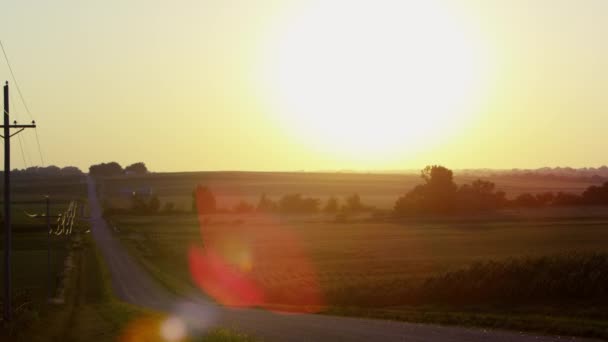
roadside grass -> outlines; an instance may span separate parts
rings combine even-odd
[[[145,341],[164,341],[158,334],[158,326],[154,326],[148,331],[139,332],[134,335],[128,333],[138,326],[138,322],[145,320],[151,320],[157,323],[161,322],[165,317],[163,313],[148,310],[117,300],[112,291],[110,274],[90,235],[86,235],[72,243],[72,254],[75,266],[70,273],[66,291],[66,300],[64,304],[46,308],[40,316],[23,324],[18,331],[9,336],[11,341],[124,341],[128,342]],[[220,341],[254,341],[254,338],[228,329],[216,329],[208,332],[208,335],[193,338],[188,340],[209,342]],[[147,338],[151,336],[156,339],[137,339],[143,332]]]

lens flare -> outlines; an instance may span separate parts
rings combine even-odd
[[[186,337],[187,333],[186,325],[184,323],[180,318],[176,317],[169,317],[161,323],[160,330],[160,334],[165,340],[169,342],[173,342],[182,341]]]
[[[279,307],[283,310],[299,312],[313,312],[322,309],[322,296],[315,268],[299,240],[296,231],[278,219],[271,216],[264,217],[264,223],[254,226],[242,224],[238,225],[213,225],[199,214],[200,231],[203,243],[202,247],[197,245],[191,246],[189,252],[189,266],[192,279],[201,290],[223,305],[241,307],[260,307],[276,311]],[[198,191],[196,195],[199,213],[205,212]],[[271,245],[276,246],[278,240],[280,248],[267,248]]]

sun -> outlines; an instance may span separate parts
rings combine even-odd
[[[299,10],[278,28],[272,47],[268,49],[264,59],[265,80],[278,120],[297,139],[323,152],[361,160],[380,160],[409,154],[438,143],[459,130],[471,120],[474,100],[483,90],[485,67],[475,39],[457,19],[454,10],[439,2],[427,1],[347,1],[329,0],[315,2]]]

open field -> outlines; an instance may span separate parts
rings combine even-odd
[[[273,240],[275,230],[285,230],[297,237],[315,267],[316,274],[323,290],[329,292],[339,292],[344,286],[366,288],[375,292],[397,284],[420,281],[432,275],[457,269],[477,261],[498,260],[521,256],[538,256],[569,252],[608,252],[608,219],[580,220],[561,219],[532,221],[461,222],[457,221],[429,223],[425,222],[391,223],[382,222],[354,221],[347,223],[337,223],[319,218],[285,217],[273,218],[254,214],[234,216],[216,216],[209,218],[208,230],[219,231],[235,225],[239,227],[236,231],[250,237],[248,249],[254,251],[278,251],[274,258],[256,260],[264,263],[255,265],[256,277],[268,286],[281,287],[295,278],[305,277],[293,269],[285,274],[280,266],[281,241]],[[123,240],[149,262],[168,274],[175,276],[184,281],[189,281],[190,277],[187,266],[187,252],[191,245],[200,246],[203,242],[196,217],[139,216],[121,216],[112,218]]]
[[[548,209],[534,217],[524,212],[489,221],[452,219],[440,221],[374,222],[364,219],[343,223],[332,222],[331,217],[244,215],[216,215],[207,218],[205,231],[210,234],[229,232],[245,238],[232,243],[232,249],[239,248],[238,253],[251,254],[252,262],[251,275],[267,292],[270,306],[286,309],[293,303],[304,304],[293,297],[309,298],[307,291],[318,286],[323,301],[311,305],[320,304],[328,313],[367,316],[416,321],[491,326],[516,329],[527,329],[592,336],[604,336],[606,316],[598,313],[605,312],[605,303],[588,302],[582,307],[577,303],[547,300],[536,303],[473,302],[455,306],[450,303],[416,301],[409,293],[409,289],[419,286],[432,277],[462,269],[476,262],[507,261],[514,257],[538,257],[568,253],[608,253],[608,217],[597,208],[588,219],[579,216],[589,214],[574,207],[569,214],[573,217],[563,217],[553,209]],[[193,216],[117,216],[112,218],[118,234],[129,249],[164,285],[178,292],[188,292],[195,288],[187,254],[192,246],[201,246],[204,242],[197,218]],[[301,262],[285,244],[284,234],[277,235],[278,230],[295,237],[313,268],[297,268]],[[563,321],[546,320],[547,315]]]
[[[154,173],[143,176],[121,176],[104,180],[99,189],[102,197],[113,205],[126,206],[133,191],[149,190],[158,195],[163,203],[173,202],[177,209],[189,210],[191,203],[191,194],[196,185],[200,183],[210,188],[216,196],[220,207],[230,208],[241,200],[256,204],[262,194],[266,194],[274,200],[286,194],[295,193],[318,198],[324,202],[330,196],[344,197],[356,193],[360,194],[363,203],[383,209],[391,209],[396,199],[422,181],[417,173],[407,174],[327,173],[309,173],[251,172],[194,172],[192,173]],[[524,192],[538,193],[547,191],[580,193],[590,185],[598,184],[588,181],[574,180],[559,180],[551,179],[499,176],[500,177],[483,178],[496,183],[498,189],[504,190],[509,198]],[[469,176],[460,177],[456,175],[455,180],[458,184],[470,182],[478,178]]]
[[[466,325],[477,325],[593,336],[605,336],[607,316],[597,313],[605,311],[605,303],[577,303],[548,300],[536,303],[466,302],[462,305],[412,299],[411,288],[422,288],[429,279],[465,269],[478,262],[508,262],[513,258],[535,258],[572,253],[608,253],[608,211],[603,207],[562,207],[534,209],[511,209],[469,216],[431,217],[398,220],[368,214],[339,218],[334,215],[218,214],[206,217],[202,228],[196,215],[141,216],[111,215],[109,219],[117,234],[136,257],[167,287],[177,292],[199,291],[191,266],[191,251],[206,244],[210,236],[223,236],[229,240],[220,250],[234,266],[247,269],[252,278],[267,292],[266,306],[287,309],[294,305],[318,305],[320,311],[338,314]],[[191,207],[191,189],[198,183],[208,186],[217,195],[219,207],[228,207],[244,198],[254,204],[263,192],[275,199],[285,194],[296,193],[321,198],[359,193],[364,203],[388,210],[397,197],[420,182],[419,175],[279,173],[219,173],[153,174],[138,177],[130,176],[106,179],[99,187],[102,200],[115,205],[129,206],[131,192],[143,189],[158,195],[162,203],[173,202],[186,211]],[[592,183],[577,181],[526,179],[503,177],[491,179],[511,197],[524,192],[561,191],[579,193]],[[457,183],[473,181],[472,177],[456,179]],[[301,253],[292,252],[294,241]],[[308,266],[302,268],[302,257]],[[307,298],[318,298],[306,303]]]

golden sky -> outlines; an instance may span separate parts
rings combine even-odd
[[[455,168],[498,168],[554,166],[596,166],[607,164],[608,90],[608,1],[599,0],[465,0],[461,1],[233,0],[162,1],[158,0],[55,1],[5,0],[0,17],[0,34],[23,93],[36,121],[46,164],[87,166],[93,163],[114,160],[124,164],[142,160],[156,171],[222,170],[254,170],[417,169],[433,162]],[[25,131],[22,138],[28,165],[39,164],[34,133]],[[21,121],[29,119],[13,86],[13,115]],[[13,140],[14,167],[24,167],[17,140]],[[11,81],[6,65],[0,62],[0,79]]]

